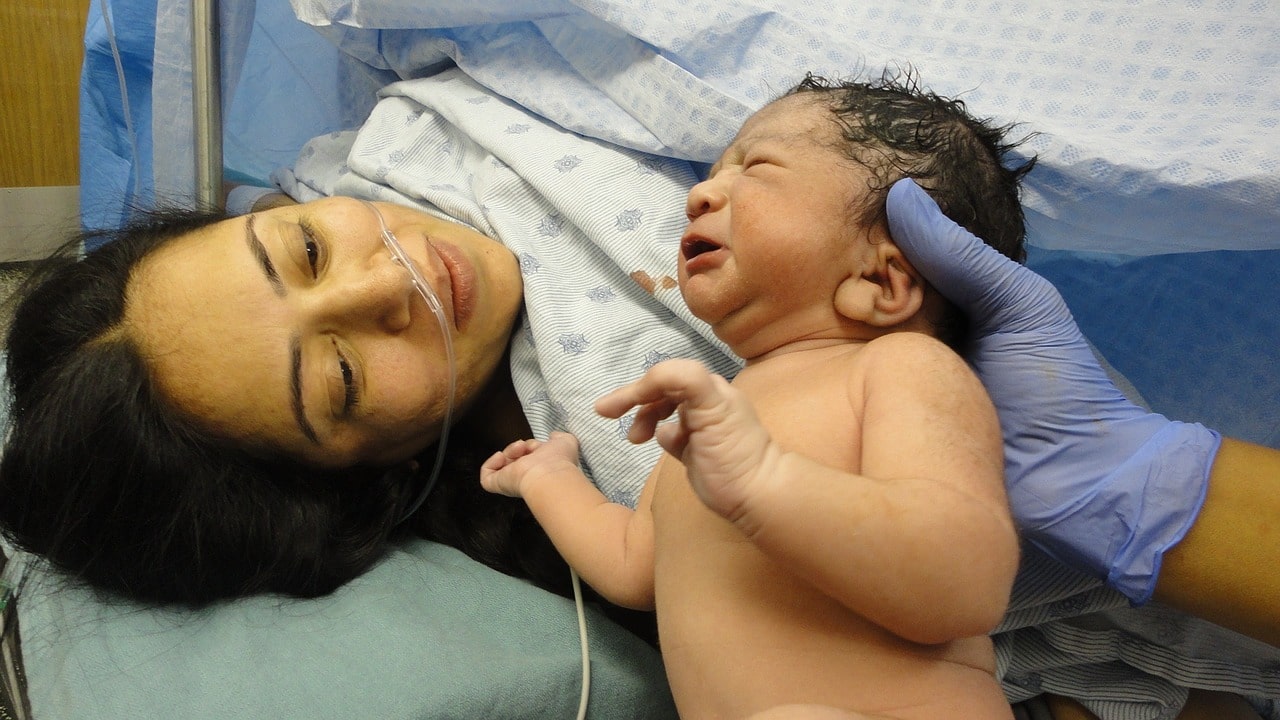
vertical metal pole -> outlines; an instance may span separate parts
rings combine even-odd
[[[220,42],[218,0],[192,0],[191,26],[192,34],[192,89],[195,183],[196,201],[199,207],[221,209],[224,205],[222,188],[223,172]]]

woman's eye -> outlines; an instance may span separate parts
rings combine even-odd
[[[312,273],[313,277],[317,277],[318,271],[319,247],[315,240],[308,235],[304,235],[304,248],[307,257],[307,261]]]
[[[320,242],[316,240],[316,233],[310,224],[302,220],[299,224],[301,230],[302,244],[308,266],[313,278],[318,277],[320,267],[322,260],[322,248]]]
[[[337,350],[335,342],[339,367],[342,379],[344,393],[343,404],[343,414],[346,415],[358,404],[358,395],[352,367],[350,363],[340,350]]]

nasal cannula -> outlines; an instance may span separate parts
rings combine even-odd
[[[450,330],[443,306],[438,296],[422,274],[416,263],[407,255],[395,236],[388,227],[380,211],[370,201],[361,201],[372,210],[379,222],[381,230],[380,235],[394,261],[406,269],[416,290],[436,317],[442,334],[449,371],[449,381],[446,408],[433,467],[428,479],[418,497],[408,507],[401,520],[408,518],[421,506],[439,479],[455,401],[457,371]],[[577,719],[581,720],[585,718],[588,703],[590,684],[590,664],[586,628],[584,603],[577,573],[570,569],[578,620],[582,663],[582,680]],[[427,244],[434,253],[435,249],[428,239]]]
[[[368,201],[362,201],[377,217],[380,227],[380,236],[395,262],[409,273],[413,286],[435,316],[441,331],[449,375],[445,410],[433,466],[428,478],[418,496],[407,508],[401,517],[402,521],[414,513],[422,504],[437,482],[442,468],[455,400],[457,368],[452,343],[452,336],[443,306],[437,294],[422,274],[416,263],[407,255],[396,237],[388,227],[383,216],[374,204]],[[428,240],[427,245],[435,253],[435,247]]]

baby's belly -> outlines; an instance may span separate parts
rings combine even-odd
[[[661,647],[671,685],[682,719],[737,718],[780,704],[817,703],[872,713],[892,713],[897,717],[1008,717],[1008,706],[994,677],[994,658],[990,640],[982,636],[932,647],[911,643],[873,624],[776,566],[742,537],[723,532],[713,541],[659,550],[657,606]]]

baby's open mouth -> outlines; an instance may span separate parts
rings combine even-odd
[[[687,261],[704,253],[711,252],[720,249],[719,245],[707,240],[695,237],[682,239],[681,246],[681,253]]]

